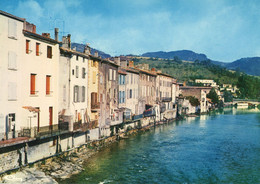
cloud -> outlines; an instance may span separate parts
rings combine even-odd
[[[27,20],[33,23],[40,23],[40,19],[42,18],[44,14],[44,10],[37,1],[31,0],[27,0],[25,1],[19,1],[18,5],[14,12],[18,15],[24,18],[29,19]]]

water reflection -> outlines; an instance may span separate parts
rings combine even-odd
[[[135,183],[259,183],[260,179],[259,171],[260,165],[260,157],[259,153],[260,141],[260,126],[255,126],[260,124],[260,113],[256,113],[237,110],[224,111],[214,113],[213,116],[203,115],[197,118],[191,117],[184,120],[171,123],[157,127],[148,132],[132,136],[128,139],[118,142],[105,149],[89,160],[85,166],[85,171],[61,183],[89,183],[93,184],[104,183],[118,183],[122,184]],[[233,111],[238,115],[232,115]]]

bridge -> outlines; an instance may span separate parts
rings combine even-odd
[[[242,106],[251,104],[256,106],[260,104],[260,101],[257,99],[233,99],[233,104],[235,105],[236,103],[239,107],[239,105]]]

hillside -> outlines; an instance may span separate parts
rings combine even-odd
[[[239,69],[239,70],[251,75],[256,75],[260,76],[260,57],[252,57],[250,58],[242,58],[231,63],[229,63],[225,66],[229,69],[235,70]]]
[[[100,58],[107,58],[112,57],[110,55],[96,49],[92,48],[91,49],[91,53],[93,56],[96,51],[97,51],[99,55],[100,56],[102,57]],[[72,48],[76,47],[76,50],[80,52],[84,52],[85,45],[83,44],[76,43],[72,43],[71,49]]]
[[[189,50],[182,50],[178,51],[164,52],[163,51],[155,52],[148,52],[141,55],[141,56],[146,57],[162,58],[165,59],[173,59],[177,56],[178,58],[182,60],[193,61],[198,60],[203,61],[201,60],[206,60],[208,59],[206,55],[204,54],[199,54]]]
[[[180,60],[175,58],[174,60],[166,59],[144,58],[137,57],[133,59],[136,64],[148,63],[150,66],[150,68],[155,68],[158,70],[162,70],[163,73],[169,74],[178,80],[178,82],[185,82],[189,85],[194,85],[195,79],[212,79],[217,82],[218,85],[225,84],[230,84],[237,85],[240,90],[238,97],[243,98],[251,98],[253,99],[260,98],[260,77],[257,77],[244,74],[238,71],[231,71],[218,65],[214,64],[208,60],[204,61],[184,62]]]
[[[182,82],[186,81],[191,81],[197,79],[212,79],[220,83],[229,83],[236,84],[239,74],[236,72],[231,72],[222,67],[213,64],[207,60],[208,61],[197,62],[199,61],[193,62],[183,62],[180,60],[174,60],[164,59],[160,60],[152,58],[148,59],[142,58],[135,58],[134,60],[136,64],[141,63],[148,63],[150,64],[150,68],[156,68],[163,71],[165,73],[167,73],[178,79],[178,81]]]
[[[226,68],[231,70],[235,70],[239,69],[241,71],[251,75],[260,76],[260,57],[253,57],[249,58],[242,58],[238,60],[231,62],[232,63],[227,63],[219,61],[215,61],[211,60],[212,63]],[[169,59],[173,59],[177,57],[178,59],[183,60],[190,61],[194,61],[198,60],[201,61],[210,60],[205,54],[201,54],[188,50],[179,50],[181,51],[162,52],[164,51],[154,52],[150,52],[142,54],[141,56],[146,57],[158,58]]]

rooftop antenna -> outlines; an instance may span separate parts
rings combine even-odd
[[[65,22],[61,16],[61,18],[55,17],[54,13],[50,14],[52,13],[48,12],[49,24],[49,30],[51,31],[55,29],[53,28],[60,28],[60,32],[63,37],[66,33],[69,33],[65,31]]]

